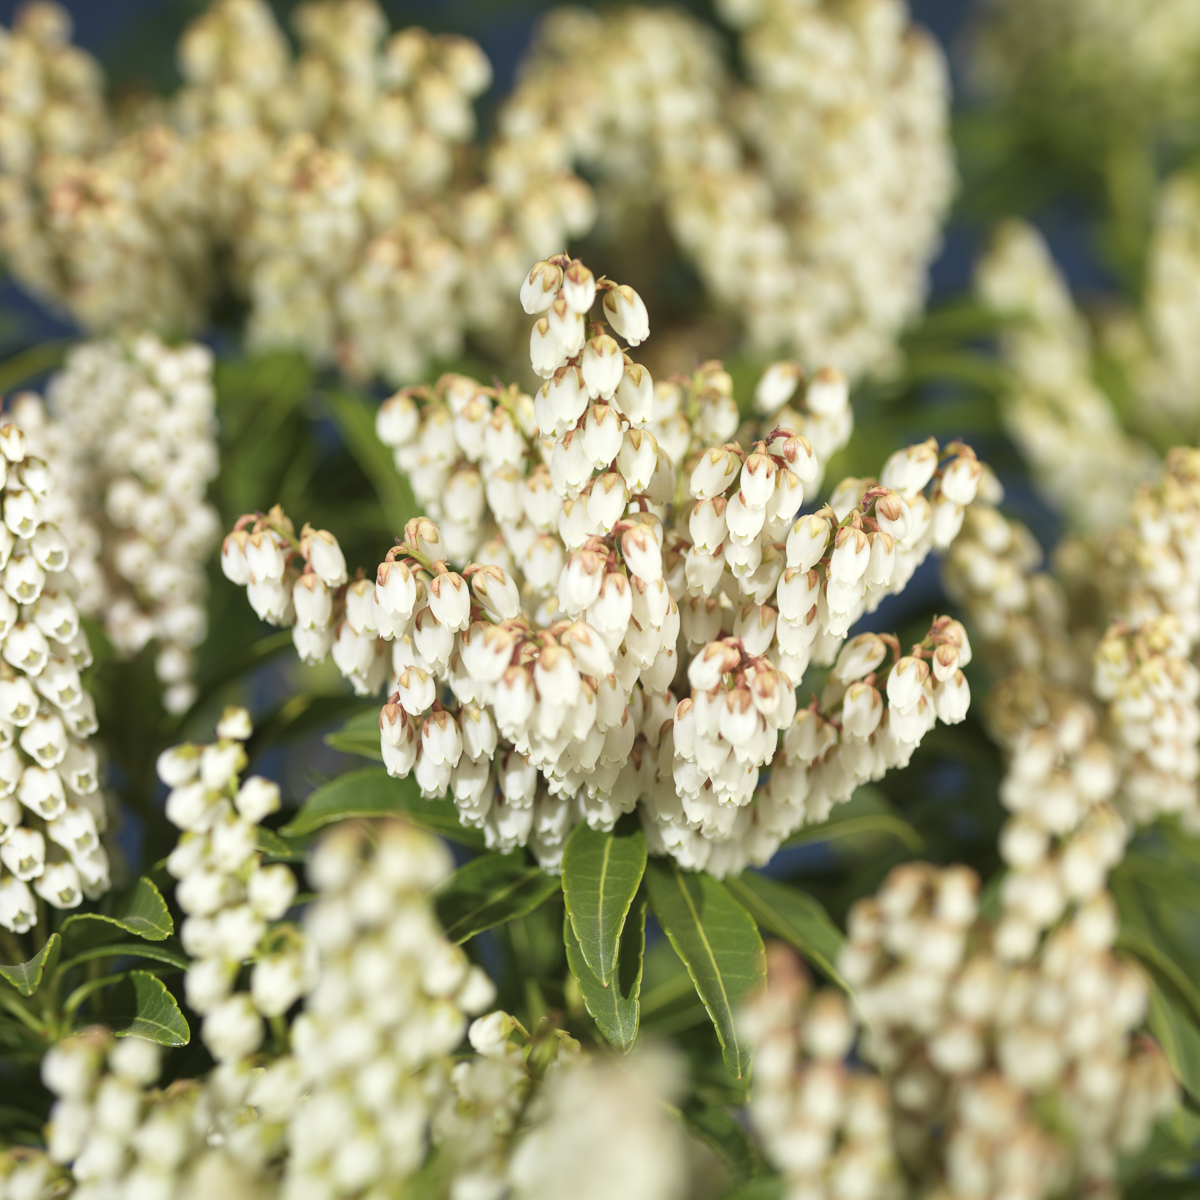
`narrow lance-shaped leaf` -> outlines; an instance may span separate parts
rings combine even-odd
[[[646,878],[651,905],[673,948],[683,961],[715,1027],[727,1068],[736,1078],[744,1078],[750,1066],[750,1050],[741,1040],[737,1025],[738,1012],[747,999],[765,985],[765,950],[754,920],[721,883],[706,873],[685,873],[675,864],[653,858],[648,864]]]
[[[848,991],[848,987],[836,969],[836,963],[845,940],[844,936],[818,901],[799,889],[770,879],[753,871],[747,871],[740,877],[726,880],[726,887],[763,929],[787,941],[834,983]]]
[[[163,941],[174,932],[174,925],[164,898],[155,884],[149,878],[141,877],[119,916],[91,913],[74,914],[65,920],[61,931],[69,943],[88,936],[97,924],[111,926],[151,941]]]
[[[136,1036],[167,1046],[185,1046],[190,1039],[189,1027],[174,997],[158,977],[148,971],[134,969],[119,983],[114,986],[105,998],[104,1019],[117,1036]]]
[[[621,932],[644,873],[647,859],[645,836],[641,828],[628,835],[596,831],[581,822],[568,838],[563,856],[562,883],[566,908],[579,950],[591,972],[606,986],[612,979]]]
[[[569,917],[564,917],[564,940],[568,964],[577,983],[586,1008],[604,1037],[623,1052],[628,1052],[635,1042],[639,1026],[641,989],[644,957],[646,904],[642,902],[625,922],[618,946],[616,966],[611,980],[607,986],[592,972],[584,958]]]
[[[53,969],[58,960],[61,949],[61,938],[57,933],[53,933],[34,958],[23,964],[8,966],[0,966],[0,977],[13,986],[23,996],[28,997],[36,992],[46,971]]]
[[[446,799],[429,801],[422,798],[415,780],[391,778],[383,768],[364,768],[337,777],[313,791],[291,822],[279,831],[286,838],[299,838],[315,832],[324,826],[345,819],[365,819],[390,815],[402,817],[419,826],[449,839],[474,848],[482,848],[485,839],[480,831],[463,827],[452,802]]]
[[[436,911],[448,937],[453,941],[461,943],[485,930],[531,912],[545,900],[560,890],[561,879],[545,874],[536,864],[530,863],[522,851],[510,854],[485,854],[467,863],[436,889],[434,896]]]

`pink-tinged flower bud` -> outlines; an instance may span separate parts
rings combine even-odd
[[[582,376],[589,395],[593,399],[599,398],[609,399],[613,398],[624,373],[624,358],[616,341],[607,335],[599,334],[588,340],[584,348],[581,364]]]
[[[772,606],[751,604],[744,606],[735,619],[734,624],[733,635],[742,639],[745,653],[753,657],[759,657],[766,654],[774,639],[777,620],[777,612]]]
[[[868,535],[870,554],[864,578],[866,585],[869,589],[886,588],[891,584],[895,566],[895,542],[890,534],[882,532],[873,532]]]
[[[563,647],[569,650],[579,671],[584,675],[597,679],[603,679],[613,672],[613,665],[609,650],[599,632],[585,622],[577,622],[566,629],[560,636]]]
[[[962,527],[965,511],[962,507],[943,495],[937,495],[935,499],[932,517],[932,532],[934,544],[938,549],[945,549],[950,545]]]
[[[605,291],[602,308],[605,318],[616,333],[631,346],[637,346],[649,336],[648,312],[644,303],[636,291],[627,285],[620,285]]]
[[[884,486],[899,493],[904,499],[909,500],[926,487],[937,469],[939,449],[936,439],[931,437],[926,441],[893,453],[886,462],[881,475],[881,481]]]
[[[644,493],[649,486],[657,467],[658,455],[658,446],[652,434],[644,429],[632,428],[625,431],[616,459],[616,464],[631,494]]]
[[[622,433],[620,419],[615,409],[606,404],[597,404],[590,407],[585,416],[582,428],[582,447],[593,470],[603,470],[616,458],[622,444]]]
[[[881,531],[889,534],[898,542],[902,542],[908,535],[912,526],[912,512],[907,503],[895,492],[890,492],[877,500],[875,506],[875,518]]]
[[[939,681],[934,687],[934,704],[938,718],[947,724],[954,724],[964,720],[970,704],[970,689],[962,670],[957,670],[947,679]]]
[[[358,579],[346,589],[345,597],[346,607],[346,621],[356,634],[379,633],[380,608],[375,602],[375,588],[368,579]]]
[[[768,366],[756,386],[754,398],[755,410],[765,416],[771,416],[786,404],[794,395],[805,374],[803,368],[795,361],[779,361]]]
[[[932,664],[933,675],[938,682],[944,682],[952,677],[959,668],[959,651],[957,647],[951,644],[942,644],[937,647],[934,653]]]
[[[843,699],[842,712],[843,732],[850,737],[865,741],[876,730],[882,717],[883,709],[880,693],[874,686],[861,682],[855,682],[848,688]]]
[[[539,391],[535,399],[535,416],[540,432],[560,437],[573,427],[587,409],[588,397],[581,372],[574,366],[567,366],[557,370]]]
[[[555,339],[560,350],[560,365],[583,350],[586,336],[586,323],[583,316],[570,308],[564,299],[560,296],[549,309],[546,316],[551,336]]]
[[[420,717],[431,708],[436,696],[436,686],[433,676],[419,667],[410,667],[401,673],[397,681],[397,701],[405,711],[415,717]]]
[[[250,582],[250,569],[246,551],[249,535],[244,529],[227,535],[222,543],[221,564],[224,575],[238,586],[244,586]]]
[[[725,517],[727,502],[721,495],[711,499],[698,500],[693,508],[689,518],[689,531],[694,545],[699,549],[712,551],[723,543],[727,535],[727,529]]]
[[[427,517],[410,518],[405,527],[405,542],[430,561],[435,563],[447,558],[444,538],[437,524]]]
[[[416,437],[420,428],[420,410],[412,398],[402,390],[383,402],[376,414],[376,432],[382,444],[394,449],[402,448],[411,444]]]
[[[762,531],[766,517],[765,507],[756,507],[749,504],[743,491],[738,491],[729,498],[725,512],[726,525],[731,541],[744,546],[757,540]]]
[[[887,644],[878,634],[864,633],[851,640],[842,648],[831,674],[834,679],[843,683],[848,683],[860,679],[874,671],[881,665],[887,655]]]
[[[582,315],[586,315],[592,307],[596,294],[596,282],[593,274],[580,260],[573,260],[563,275],[562,296],[569,308]]]
[[[972,456],[960,455],[943,471],[940,483],[942,494],[953,503],[963,506],[971,504],[975,499],[982,474],[982,464]]]
[[[544,378],[550,378],[564,362],[566,356],[558,339],[551,331],[549,320],[543,316],[533,326],[530,337],[530,356],[532,368],[536,374]]]
[[[837,417],[845,411],[849,402],[849,393],[848,384],[844,376],[834,368],[826,367],[818,371],[809,383],[805,395],[805,404],[810,412],[823,417]]]
[[[775,488],[776,466],[772,458],[766,454],[759,452],[753,452],[747,457],[742,467],[739,481],[741,494],[746,505],[753,508],[765,508],[771,499]]]
[[[375,588],[375,602],[386,614],[394,628],[403,627],[410,619],[417,600],[417,587],[411,571],[405,563],[397,561],[385,562],[378,567]]]
[[[697,499],[709,499],[722,495],[733,481],[741,466],[741,459],[733,450],[724,446],[719,446],[706,450],[692,472],[689,483],[689,488],[692,496]]]
[[[443,710],[429,714],[421,725],[421,753],[430,757],[435,764],[455,767],[461,757],[462,747],[461,734],[453,717],[449,712]]]
[[[303,527],[300,545],[300,552],[310,564],[314,573],[329,587],[337,587],[347,582],[347,572],[344,556],[336,539],[330,532],[323,530],[315,530],[307,524]]]
[[[628,507],[630,496],[624,481],[617,472],[609,472],[595,478],[587,494],[587,514],[590,522],[604,534],[609,533]]]
[[[522,284],[520,292],[520,301],[525,312],[531,316],[545,311],[554,303],[563,282],[563,273],[560,267],[544,261],[535,264]]]
[[[652,529],[645,525],[637,525],[621,534],[621,551],[626,565],[631,573],[641,579],[651,583],[658,582],[663,576],[662,552],[658,541]]]
[[[654,411],[654,382],[648,370],[639,364],[626,362],[624,368],[624,372],[614,395],[613,403],[635,428],[643,426],[653,419]]]
[[[325,583],[316,574],[304,574],[297,579],[293,588],[293,603],[296,614],[297,627],[309,629],[325,628],[332,622],[332,598]]]
[[[436,576],[429,585],[429,607],[437,621],[452,632],[457,632],[467,628],[470,618],[470,592],[466,581],[456,573],[451,572]]]
[[[575,705],[580,695],[580,679],[578,669],[570,652],[559,645],[552,644],[543,648],[534,666],[534,682],[537,689],[539,705],[539,721],[543,714],[553,712],[558,723],[555,727],[555,733],[560,728],[567,711]]]
[[[578,616],[593,603],[599,595],[605,572],[604,560],[596,551],[582,550],[570,555],[559,579],[558,598],[563,611],[571,616]]]
[[[501,621],[510,620],[518,615],[521,610],[519,591],[513,579],[497,566],[485,565],[471,576],[472,591],[480,604],[490,613]]]
[[[740,653],[737,648],[724,641],[709,643],[692,661],[688,669],[688,679],[695,693],[708,693],[720,685],[726,673],[735,669],[740,661]]]
[[[27,452],[25,435],[19,427],[11,423],[7,423],[0,427],[0,453],[9,463],[20,463],[25,457]]]
[[[833,549],[830,557],[829,572],[830,580],[848,584],[856,584],[863,578],[870,558],[870,545],[864,532],[849,525],[838,529],[833,541]]]
[[[798,621],[805,618],[812,608],[818,601],[821,583],[819,573],[814,569],[804,571],[799,568],[787,568],[782,575],[776,591],[776,600],[781,616],[790,621]]]
[[[902,712],[908,712],[916,707],[924,691],[925,682],[929,675],[929,665],[924,660],[906,656],[900,658],[889,674],[887,682],[887,695],[890,706]]]
[[[788,567],[806,571],[812,569],[825,554],[832,536],[832,524],[828,517],[816,514],[799,517],[788,536],[786,547]]]

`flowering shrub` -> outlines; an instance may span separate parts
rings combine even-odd
[[[390,27],[374,0],[315,0],[295,8],[290,42],[265,0],[215,0],[180,33],[176,92],[113,97],[60,7],[37,0],[0,35],[0,240],[12,278],[87,331],[0,362],[0,867],[0,1200],[382,1200],[691,1200],[1148,1200],[1193,1194],[1200,1165],[1200,1000],[1195,873],[1200,860],[1200,497],[1197,214],[1182,122],[1196,98],[1181,14],[1176,45],[1094,3],[991,3],[968,56],[992,99],[973,117],[1013,133],[1050,96],[1049,146],[1111,62],[1137,85],[1129,111],[1062,153],[1103,174],[1131,128],[1170,146],[1133,220],[1117,183],[1099,199],[1128,288],[1094,310],[1076,298],[1035,225],[1006,211],[977,265],[973,295],[921,309],[953,179],[945,64],[899,0],[722,0],[712,21],[665,8],[553,9],[537,29],[511,93],[478,122],[493,67],[469,38]],[[968,199],[988,195],[963,155]]]

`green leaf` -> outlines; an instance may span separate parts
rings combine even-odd
[[[1158,981],[1151,988],[1148,1022],[1150,1030],[1161,1045],[1177,1078],[1190,1095],[1200,1099],[1200,1031],[1188,1013],[1187,1006]]]
[[[287,840],[272,830],[259,826],[256,831],[256,842],[258,850],[268,858],[276,861],[291,862],[303,862],[307,845],[305,841],[298,839],[298,844]]]
[[[547,875],[522,852],[508,854],[485,854],[467,863],[434,891],[435,907],[447,936],[456,943],[461,943],[485,930],[531,912],[562,887],[560,877]]]
[[[740,877],[726,880],[725,885],[762,928],[790,943],[828,978],[847,991],[851,990],[836,970],[836,963],[845,939],[822,905],[802,890],[770,879],[754,871],[747,871]]]
[[[370,712],[357,715],[346,722],[342,727],[327,734],[324,738],[325,743],[337,750],[382,762],[380,739],[378,709],[374,709]]]
[[[785,1193],[784,1182],[780,1176],[769,1176],[755,1179],[725,1196],[722,1200],[782,1200]]]
[[[685,1107],[681,1115],[689,1130],[712,1149],[738,1185],[745,1184],[758,1173],[759,1160],[746,1132],[724,1106],[706,1103],[697,1099]]]
[[[191,1040],[189,1027],[173,995],[156,975],[144,970],[132,970],[111,989],[105,998],[104,1019],[117,1036],[136,1036],[166,1046],[184,1046]]]
[[[174,932],[174,924],[162,894],[150,878],[142,877],[135,886],[119,917],[96,913],[79,913],[67,918],[62,927],[63,937],[69,940],[89,933],[97,924],[112,926],[148,940],[163,941]]]
[[[485,845],[482,831],[462,827],[453,803],[447,799],[428,801],[422,798],[414,778],[394,779],[382,768],[364,768],[337,777],[312,792],[291,822],[279,831],[285,838],[298,838],[315,832],[327,824],[346,819],[366,819],[385,816],[404,817],[414,824],[461,844],[477,849]]]
[[[568,965],[577,983],[586,1008],[604,1037],[621,1051],[627,1053],[636,1040],[639,1024],[640,997],[643,973],[646,905],[643,901],[631,920],[626,921],[619,941],[616,965],[612,980],[605,986],[586,963],[569,917],[564,917],[564,941]]]
[[[337,426],[347,448],[371,483],[388,520],[400,531],[408,519],[417,514],[418,508],[408,485],[396,469],[391,451],[379,439],[375,431],[376,406],[348,390],[324,394],[322,399]]]
[[[147,945],[143,943],[109,942],[83,951],[62,963],[60,970],[64,973],[76,966],[86,962],[112,957],[138,957],[156,961],[185,970],[191,965],[191,961],[180,952],[157,945]]]
[[[750,1050],[740,1040],[736,1022],[741,1004],[765,984],[765,949],[754,920],[721,883],[706,873],[685,873],[674,863],[652,858],[648,864],[646,878],[651,905],[673,948],[683,961],[715,1027],[727,1068],[737,1078],[744,1078],[750,1066]]]
[[[640,828],[626,836],[595,831],[582,821],[568,837],[563,856],[562,883],[566,908],[581,953],[586,964],[603,985],[608,985],[612,978],[621,931],[645,871],[647,856],[645,836]]]
[[[61,951],[62,941],[58,933],[52,933],[37,955],[26,963],[12,966],[0,966],[0,976],[15,988],[23,996],[27,997],[33,995],[40,985],[44,972],[53,969],[58,960]]]

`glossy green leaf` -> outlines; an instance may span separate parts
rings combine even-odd
[[[1161,1045],[1178,1080],[1193,1097],[1200,1099],[1200,1030],[1184,1002],[1167,987],[1156,981],[1151,988],[1148,1022],[1150,1030]]]
[[[754,871],[747,871],[740,877],[726,880],[726,887],[758,923],[761,928],[788,942],[833,982],[848,991],[848,987],[836,969],[836,963],[845,939],[822,905],[802,890],[768,878]]]
[[[154,944],[123,942],[110,942],[84,950],[62,963],[60,970],[64,973],[74,967],[86,962],[115,957],[143,958],[160,962],[185,971],[191,964],[191,960],[178,951]]]
[[[719,881],[706,873],[683,872],[675,863],[651,858],[646,873],[650,903],[673,948],[684,963],[714,1025],[727,1068],[737,1078],[744,1078],[750,1066],[750,1049],[742,1042],[737,1027],[737,1015],[742,1004],[765,984],[765,950],[754,920]]]
[[[640,997],[643,973],[646,905],[643,901],[625,923],[618,945],[616,967],[611,980],[606,986],[587,965],[569,917],[564,917],[564,941],[568,965],[577,983],[586,1008],[605,1038],[623,1052],[628,1052],[636,1039],[639,1026]]]
[[[347,721],[342,727],[327,734],[324,738],[325,743],[334,749],[378,761],[382,761],[379,726],[378,709],[368,713],[359,714]]]
[[[89,935],[94,931],[101,935],[100,941],[105,939],[103,930],[95,931],[95,925],[108,925],[151,941],[163,941],[174,932],[174,924],[164,898],[155,884],[148,878],[142,877],[138,881],[119,916],[94,913],[75,914],[67,918],[62,927],[63,936],[69,941],[90,940]]]
[[[723,1106],[705,1103],[697,1099],[683,1108],[682,1117],[688,1129],[710,1147],[738,1184],[746,1184],[757,1174],[759,1166],[758,1157],[743,1126]]]
[[[485,843],[482,832],[461,826],[454,804],[446,798],[427,802],[422,798],[414,778],[394,779],[382,768],[364,768],[337,777],[312,792],[291,822],[279,831],[286,838],[297,838],[313,833],[328,824],[349,818],[364,819],[388,816],[402,817],[414,824],[464,845],[479,848]]]
[[[461,943],[485,930],[531,912],[561,888],[560,877],[547,875],[522,852],[509,854],[485,854],[467,863],[434,891],[436,911],[448,937],[454,942]]]
[[[173,995],[156,975],[144,970],[132,970],[112,988],[105,997],[104,1020],[117,1036],[136,1036],[167,1046],[185,1046],[190,1039],[189,1027]]]
[[[307,839],[299,839],[291,842],[270,829],[259,826],[256,830],[256,842],[258,850],[266,857],[275,861],[292,862],[303,862],[307,846]]]
[[[606,986],[612,979],[621,931],[645,871],[647,856],[645,836],[640,828],[626,835],[596,831],[581,822],[568,838],[563,856],[562,883],[566,907],[580,952],[592,973]]]
[[[397,531],[402,530],[406,521],[417,513],[418,509],[407,481],[396,470],[391,450],[380,441],[375,431],[377,405],[349,391],[339,391],[324,395],[322,399],[338,428],[344,443],[371,483],[388,519]]]
[[[62,944],[59,934],[53,932],[36,956],[27,963],[9,966],[0,966],[0,977],[13,986],[23,996],[28,997],[36,992],[46,971],[53,969],[60,955]]]

